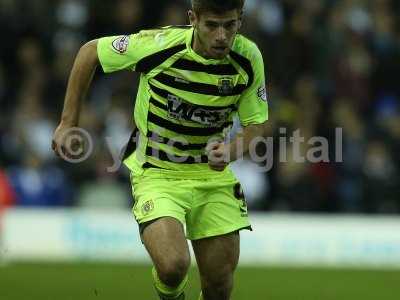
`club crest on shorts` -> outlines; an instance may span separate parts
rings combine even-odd
[[[143,215],[147,215],[148,214],[152,211],[153,211],[154,207],[154,204],[152,200],[149,200],[145,202],[142,206],[142,211]]]
[[[233,83],[233,79],[228,77],[224,77],[218,80],[218,87],[220,94],[224,95],[228,95],[232,94],[234,86]]]
[[[128,48],[129,42],[129,36],[127,35],[123,36],[121,36],[116,39],[112,42],[112,46],[113,50],[120,54],[122,54],[126,52]]]

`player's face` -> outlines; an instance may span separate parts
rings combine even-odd
[[[191,23],[195,27],[195,32],[193,45],[193,49],[204,57],[206,58],[221,59],[225,57],[229,52],[235,37],[241,25],[241,13],[237,10],[232,10],[221,14],[217,14],[210,12],[205,12],[200,15],[198,15],[191,11],[189,11],[189,16]]]

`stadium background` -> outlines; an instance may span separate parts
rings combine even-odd
[[[400,2],[387,0],[247,0],[242,32],[255,41],[262,50],[265,62],[270,112],[269,133],[277,142],[282,135],[278,128],[287,127],[288,136],[298,128],[306,137],[324,136],[335,146],[335,127],[343,128],[343,163],[296,163],[290,159],[285,163],[275,163],[271,171],[247,177],[247,168],[238,168],[244,178],[251,178],[248,187],[250,209],[261,212],[266,218],[277,211],[290,216],[300,213],[342,216],[365,215],[372,220],[387,216],[397,219],[400,211],[400,108],[399,104],[400,88],[398,77],[400,70]],[[103,1],[55,0],[0,0],[0,31],[2,39],[0,54],[0,217],[17,208],[106,209],[112,211],[129,211],[131,201],[128,171],[107,172],[106,168],[113,165],[110,147],[116,153],[128,139],[138,76],[129,72],[103,76],[99,70],[82,111],[81,126],[90,132],[95,142],[94,152],[89,159],[78,165],[61,161],[55,157],[50,149],[50,139],[60,116],[68,75],[78,49],[85,41],[106,35],[125,34],[156,26],[187,23],[186,13],[189,1],[152,1],[130,0]],[[0,299],[108,299],[112,297],[124,299],[153,299],[147,268],[136,265],[71,264],[22,263],[17,260],[0,268]],[[310,269],[254,268],[245,267],[238,274],[238,283],[234,299],[285,299],[395,299],[400,293],[398,279],[400,274],[395,271],[370,271]],[[189,294],[194,298],[198,287],[195,283]],[[308,145],[302,145],[301,152],[306,153]]]

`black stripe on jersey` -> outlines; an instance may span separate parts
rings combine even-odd
[[[160,29],[168,29],[172,28],[183,29],[191,29],[192,27],[192,25],[170,25],[166,26],[158,27]]]
[[[202,128],[185,126],[171,122],[156,115],[149,111],[148,114],[148,120],[156,125],[179,134],[187,135],[192,136],[210,136],[214,134],[221,133],[223,130],[225,128],[232,125],[232,122],[227,122],[220,127],[204,127]]]
[[[190,156],[179,156],[172,154],[168,154],[160,149],[156,149],[148,146],[146,148],[146,154],[147,156],[151,156],[163,161],[166,161],[174,163],[194,164],[197,163],[207,163],[209,158],[205,155],[197,156],[198,157]]]
[[[167,99],[169,94],[173,95],[171,94],[173,93],[170,93],[166,90],[159,88],[155,86],[150,83],[149,84],[150,88],[154,93],[163,98]]]
[[[167,105],[163,104],[151,97],[150,99],[150,103],[159,108],[163,110],[168,111],[168,109]]]
[[[147,73],[149,72],[153,69],[160,65],[173,55],[185,49],[186,48],[186,44],[181,44],[155,53],[150,55],[143,58],[138,62],[137,62],[135,70],[138,72]]]
[[[137,146],[137,141],[139,137],[139,132],[138,128],[135,128],[132,133],[126,146],[123,150],[122,155],[122,160],[126,159],[126,158],[134,152]]]
[[[158,166],[152,164],[148,162],[147,162],[143,164],[142,167],[143,169],[150,168],[165,169]]]
[[[228,108],[230,108],[234,111],[236,111],[236,105],[234,104],[232,104],[228,106],[211,106],[201,105],[190,103],[192,105],[202,109],[215,111],[216,110],[224,110]],[[180,98],[171,93],[166,90],[159,88],[149,83],[151,90],[157,95],[163,98],[168,99],[168,95],[171,95],[178,98]]]
[[[148,131],[147,136],[150,139],[155,142],[165,144],[183,151],[192,150],[200,150],[204,149],[207,145],[206,143],[197,144],[191,143],[185,143],[160,136],[160,135],[151,131]]]
[[[193,71],[200,72],[204,72],[209,74],[218,75],[237,75],[238,71],[234,68],[234,66],[230,64],[212,65],[206,65],[193,61],[185,59],[178,59],[171,67],[178,69]]]
[[[214,85],[207,84],[187,81],[162,73],[160,73],[153,78],[163,84],[173,88],[194,93],[209,95],[220,96],[230,96],[239,95],[246,89],[246,85],[240,84],[234,86],[230,92],[226,93],[220,90],[218,86]]]
[[[247,87],[250,87],[252,84],[254,80],[254,73],[253,68],[251,64],[251,61],[245,57],[231,50],[229,54],[230,54],[231,58],[235,60],[245,71],[247,74],[249,78],[247,85]]]

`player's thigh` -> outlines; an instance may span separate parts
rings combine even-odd
[[[182,223],[176,219],[171,217],[164,217],[151,221],[144,229],[142,233],[142,240],[158,272],[163,273],[186,272],[190,262],[190,257],[189,250]]]
[[[232,275],[237,266],[240,252],[240,237],[238,231],[220,236],[216,236],[192,241],[193,248],[196,258],[202,280],[215,281],[224,280]]]
[[[195,204],[186,216],[187,234],[188,239],[193,240],[197,240],[217,236],[222,236],[232,232],[239,231],[243,229],[251,229],[251,225],[248,216],[246,202],[242,193],[240,193],[240,184],[235,180],[222,180],[218,181],[212,180],[199,182],[194,193]]]
[[[135,177],[131,176],[131,180],[133,189],[134,203],[132,211],[136,220],[140,225],[141,228],[143,224],[165,217],[171,217],[176,219],[183,223],[185,222],[185,214],[191,204],[187,200],[191,198],[191,194],[181,182],[165,178]],[[170,189],[172,185],[174,188]]]

